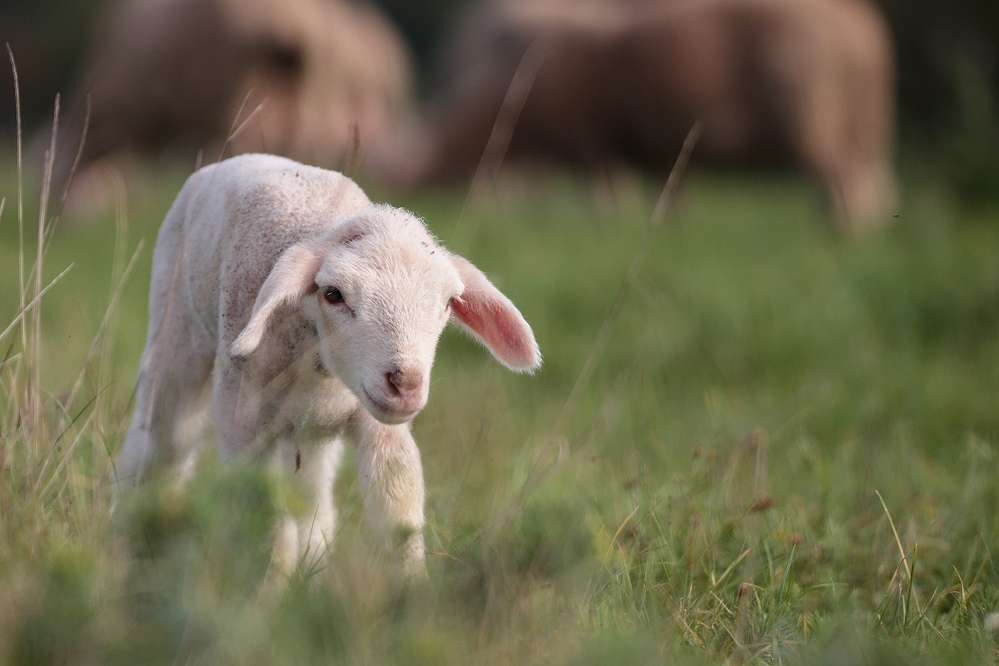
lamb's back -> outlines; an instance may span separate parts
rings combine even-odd
[[[247,322],[257,293],[281,253],[293,244],[322,234],[342,219],[372,204],[364,193],[350,178],[339,173],[305,165],[277,156],[247,153],[201,169],[188,179],[166,219],[157,241],[157,255],[154,259],[154,282],[158,273],[169,275],[179,269],[179,284],[187,315],[208,338],[230,343]],[[183,252],[178,261],[174,252],[159,251],[172,245]]]

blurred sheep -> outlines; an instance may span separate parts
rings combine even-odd
[[[403,187],[468,177],[476,169],[496,122],[505,97],[519,86],[530,86],[508,145],[511,157],[555,158],[599,174],[621,159],[650,170],[669,170],[694,119],[701,119],[704,129],[694,159],[716,163],[793,164],[823,183],[839,222],[859,227],[884,220],[895,198],[892,153],[895,123],[893,50],[888,27],[878,11],[865,0],[496,0],[479,6],[461,23],[449,52],[450,74],[446,90],[434,100],[424,127],[399,139],[394,152],[384,154],[380,169],[386,181]],[[511,85],[520,64],[522,82]]]
[[[374,5],[345,0],[125,0],[115,7],[96,39],[90,63],[59,138],[54,181],[64,183],[75,157],[86,114],[86,95],[90,98],[90,120],[80,162],[83,169],[101,158],[126,153],[155,154],[165,151],[190,160],[192,167],[200,150],[205,163],[218,160],[223,153],[270,152],[312,164],[346,166],[381,138],[387,126],[410,105],[412,73],[409,52],[400,36]]]

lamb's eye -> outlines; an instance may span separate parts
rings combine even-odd
[[[324,297],[327,302],[333,304],[342,304],[344,301],[342,294],[339,289],[332,287],[327,287],[324,291]]]

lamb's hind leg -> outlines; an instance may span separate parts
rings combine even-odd
[[[135,393],[135,410],[123,445],[116,458],[113,470],[113,491],[118,495],[139,483],[155,458],[167,464],[179,464],[188,468],[193,455],[191,450],[203,427],[203,395],[211,372],[212,360],[197,352],[190,342],[177,336],[163,335],[162,337],[152,336],[144,352]]]
[[[135,409],[125,440],[111,471],[112,491],[115,496],[139,483],[154,458],[172,463],[185,453],[184,449],[199,432],[199,409],[212,366],[215,345],[204,338],[212,334],[203,329],[193,330],[190,310],[184,301],[181,277],[184,268],[183,231],[186,190],[182,190],[161,226],[153,256],[153,270],[149,300],[149,326],[135,391]]]

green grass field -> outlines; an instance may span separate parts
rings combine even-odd
[[[450,238],[512,298],[535,329],[546,363],[535,376],[514,376],[454,330],[441,340],[430,403],[414,425],[427,476],[428,578],[404,587],[388,573],[379,543],[362,525],[358,484],[349,460],[338,481],[340,529],[329,567],[297,575],[283,593],[266,580],[271,526],[277,511],[298,506],[299,490],[249,462],[223,469],[209,454],[185,491],[154,482],[136,501],[109,511],[108,453],[121,443],[145,330],[149,264],[156,230],[184,175],[153,172],[122,214],[59,222],[42,268],[43,285],[73,265],[42,299],[40,317],[0,338],[0,343],[0,587],[0,662],[14,664],[519,664],[996,663],[997,645],[988,617],[999,605],[999,215],[963,210],[926,177],[907,179],[898,219],[885,233],[855,240],[834,235],[815,191],[795,179],[688,172],[676,201],[650,239],[644,233],[658,193],[655,183],[623,187],[616,198],[592,196],[588,183],[565,177],[507,189],[492,205],[462,209],[463,192],[434,192],[391,201],[420,213],[445,244]],[[9,152],[1,163],[0,331],[19,314],[17,178]],[[26,280],[32,285],[38,194],[25,195]],[[634,279],[623,281],[639,246],[647,251]],[[140,241],[144,243],[122,288],[116,287]]]

